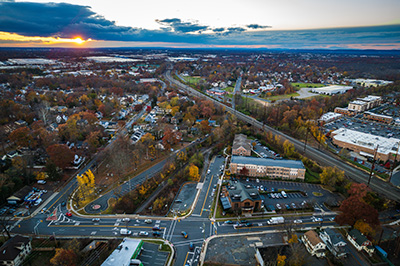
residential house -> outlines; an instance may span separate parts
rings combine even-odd
[[[251,156],[252,145],[250,140],[248,140],[246,135],[242,134],[236,134],[233,142],[232,151],[232,155],[249,156]]]
[[[321,231],[319,235],[321,239],[325,244],[327,248],[335,257],[340,258],[344,257],[346,256],[346,252],[344,248],[347,245],[340,234],[333,229],[329,228],[324,229],[326,230]]]
[[[352,230],[348,232],[348,234],[347,238],[354,247],[359,251],[364,250],[365,250],[371,257],[374,252],[374,248],[371,241],[367,239],[367,237],[363,235],[360,231],[356,229],[352,229]]]
[[[32,249],[31,242],[30,238],[18,235],[13,237],[3,244],[0,248],[0,265],[15,266],[23,265],[22,264],[26,256],[30,253]]]
[[[324,243],[315,231],[311,230],[309,231],[308,231],[302,236],[302,240],[308,252],[313,256],[315,256],[319,258],[321,257],[325,257],[326,244]]]
[[[254,211],[258,211],[261,207],[262,201],[257,189],[249,185],[245,185],[238,181],[237,183],[230,185],[222,187],[222,194],[221,198],[224,198],[225,206],[230,206],[233,211],[240,211],[249,213],[253,213]],[[226,198],[230,202],[226,204]]]

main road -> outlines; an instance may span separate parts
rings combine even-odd
[[[293,144],[297,151],[301,151],[302,152],[305,146],[304,143],[273,128],[266,125],[259,121],[217,101],[210,97],[174,79],[171,75],[171,71],[170,69],[166,71],[164,76],[170,83],[175,85],[193,95],[200,97],[206,98],[214,102],[214,104],[222,106],[228,111],[244,122],[248,123],[261,130],[268,131],[285,139],[287,139]],[[324,166],[335,166],[345,171],[346,175],[355,181],[361,183],[368,183],[369,174],[347,163],[343,161],[336,156],[328,152],[314,148],[310,146],[307,146],[305,156],[319,163]],[[388,183],[378,178],[373,178],[370,182],[370,187],[375,191],[393,200],[400,201],[400,190]]]

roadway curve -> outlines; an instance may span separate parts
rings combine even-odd
[[[171,70],[168,70],[164,75],[167,80],[172,84],[173,84],[195,96],[206,98],[221,106],[241,120],[252,125],[261,130],[268,131],[292,142],[297,151],[303,151],[304,147],[304,143],[273,128],[266,125],[259,121],[217,101],[174,79],[171,75]],[[361,183],[367,183],[369,174],[339,159],[335,156],[331,154],[314,148],[308,145],[304,155],[324,166],[335,166],[344,171],[346,175],[355,181]],[[400,196],[399,189],[384,181],[378,178],[373,178],[370,183],[370,187],[375,191],[393,200],[400,201]]]

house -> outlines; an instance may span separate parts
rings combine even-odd
[[[244,212],[251,213],[260,209],[262,201],[257,189],[249,185],[245,185],[240,182],[230,185],[222,187],[222,198],[228,199],[229,203],[227,206],[230,204],[232,211],[240,211]]]
[[[236,134],[233,142],[232,151],[232,155],[249,156],[251,156],[251,152],[252,148],[251,141],[247,139],[247,136],[243,134]]]
[[[359,251],[364,250],[365,250],[371,257],[374,251],[374,248],[371,241],[367,239],[367,237],[363,235],[360,231],[356,229],[352,229],[352,230],[348,232],[347,238],[354,247]]]
[[[308,252],[313,256],[315,256],[319,258],[321,257],[325,257],[326,244],[324,243],[315,231],[311,230],[309,231],[308,231],[302,236],[302,240]]]
[[[30,238],[17,235],[10,239],[0,247],[0,265],[17,266],[22,264],[25,258],[32,250]]]
[[[343,240],[342,236],[333,229],[329,228],[324,229],[326,230],[321,231],[319,235],[321,239],[325,244],[327,248],[335,257],[340,258],[345,257],[346,253],[344,247],[345,246],[347,245],[345,241]]]

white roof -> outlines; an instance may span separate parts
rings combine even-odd
[[[320,118],[319,120],[324,121],[328,121],[334,119],[336,119],[342,116],[342,114],[332,112],[328,112],[328,113],[323,114]]]
[[[318,88],[314,88],[312,91],[319,92],[328,93],[326,92],[335,93],[345,91],[352,89],[354,87],[348,86],[342,86],[336,85],[332,85],[330,86],[322,87]]]
[[[361,146],[373,150],[379,145],[378,152],[379,153],[383,154],[396,153],[400,140],[396,138],[388,138],[370,134],[364,133],[349,129],[345,128],[340,128],[331,133],[334,135],[333,138],[339,141],[350,143],[354,145]]]
[[[141,241],[141,240],[134,239],[128,238],[124,238],[123,242],[119,245],[123,247],[120,249],[115,249],[109,257],[105,260],[101,266],[129,266],[131,258],[136,249],[139,245]]]
[[[358,100],[357,100],[350,102],[350,104],[363,105],[367,104],[366,103],[366,102]]]

